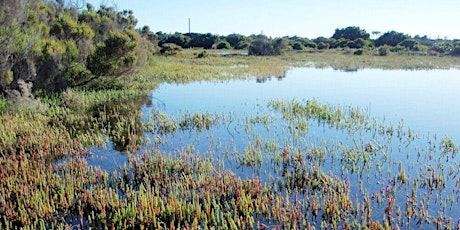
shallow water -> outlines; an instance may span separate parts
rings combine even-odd
[[[329,69],[297,68],[287,72],[286,77],[280,79],[275,77],[267,79],[262,83],[258,79],[244,80],[236,80],[224,82],[197,82],[179,85],[171,84],[164,84],[152,93],[153,100],[169,114],[187,111],[191,113],[198,112],[233,112],[240,113],[252,107],[255,103],[264,104],[271,99],[284,99],[289,100],[316,99],[325,104],[358,106],[362,108],[368,108],[372,116],[384,118],[388,121],[396,124],[402,119],[406,125],[421,133],[428,133],[451,137],[455,140],[460,140],[460,121],[456,115],[460,113],[460,104],[456,102],[460,97],[460,70],[437,70],[423,71],[366,69],[355,72],[346,72]],[[152,108],[144,108],[143,112],[147,115]]]
[[[460,138],[460,121],[456,118],[460,111],[460,105],[456,103],[460,95],[460,70],[439,70],[421,71],[365,69],[354,72],[346,72],[329,69],[297,68],[287,72],[285,77],[257,78],[246,80],[235,80],[220,82],[196,82],[185,84],[163,84],[151,94],[152,103],[142,107],[145,122],[156,122],[151,115],[160,112],[178,120],[185,114],[205,114],[217,116],[219,121],[208,128],[200,130],[193,129],[179,130],[168,134],[146,133],[145,137],[151,141],[142,150],[156,148],[168,153],[177,154],[193,148],[193,152],[213,160],[216,166],[231,170],[243,179],[257,177],[267,182],[285,179],[285,170],[282,164],[276,164],[277,156],[286,148],[304,153],[316,149],[322,149],[326,153],[323,161],[318,158],[306,159],[308,165],[320,168],[325,173],[350,181],[352,196],[364,196],[361,186],[365,188],[364,194],[387,194],[389,189],[398,199],[396,207],[406,208],[404,198],[413,194],[412,184],[416,178],[422,181],[433,171],[445,177],[446,185],[444,189],[434,192],[421,186],[415,193],[429,209],[429,213],[434,216],[444,213],[455,223],[460,220],[458,193],[458,170],[459,156],[441,157],[439,143],[442,138],[451,137],[455,144]],[[323,122],[310,119],[288,120],[278,111],[268,106],[272,100],[303,103],[312,99],[323,104],[346,108],[359,108],[368,119],[384,126],[395,128],[391,137],[378,132],[378,127],[350,131],[344,128],[333,127]],[[96,157],[88,162],[110,171],[126,162],[126,155],[113,153],[109,145],[108,150],[94,150]],[[382,147],[351,163],[347,163],[346,152],[355,150],[359,152],[369,144]],[[379,220],[384,214],[385,205],[373,200],[373,218]],[[258,163],[247,165],[246,152],[259,152],[263,159]],[[404,168],[410,182],[398,185],[395,178],[400,173],[400,167]],[[271,144],[275,145],[272,152],[263,147]],[[268,122],[264,124],[257,118],[267,118]],[[448,173],[447,167],[453,168],[452,174]],[[304,123],[306,130],[299,128]],[[440,169],[444,163],[446,168]],[[411,221],[410,226],[416,226]]]

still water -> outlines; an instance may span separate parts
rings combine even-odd
[[[402,120],[406,125],[422,134],[434,134],[451,137],[455,140],[460,140],[460,121],[457,116],[460,112],[460,70],[437,70],[423,71],[366,69],[353,72],[347,72],[330,69],[297,68],[287,72],[285,78],[277,78],[242,80],[236,80],[224,82],[197,82],[179,85],[171,84],[164,84],[152,93],[153,100],[169,114],[187,111],[192,113],[197,112],[241,112],[247,109],[251,110],[254,103],[265,104],[271,99],[300,100],[316,99],[322,103],[346,106],[350,105],[368,109],[372,117],[384,118],[388,121],[395,124]],[[143,113],[148,114],[151,108],[145,108]]]
[[[396,205],[403,208],[407,206],[404,198],[412,195],[419,198],[432,216],[444,215],[454,222],[460,221],[459,195],[459,155],[443,154],[439,142],[444,139],[452,140],[456,145],[460,140],[460,120],[456,118],[460,112],[460,104],[456,102],[460,96],[460,70],[437,70],[423,71],[367,69],[351,72],[347,72],[331,69],[296,68],[289,71],[282,77],[255,78],[217,82],[195,82],[184,84],[162,84],[150,94],[152,103],[143,106],[144,122],[154,122],[151,115],[159,112],[177,118],[187,114],[218,114],[220,122],[205,130],[180,130],[163,135],[149,131],[144,136],[150,141],[143,149],[157,148],[167,153],[176,154],[192,147],[194,153],[209,157],[220,167],[224,165],[242,178],[258,177],[265,181],[276,180],[285,180],[285,172],[280,172],[280,165],[275,165],[277,155],[286,148],[306,153],[318,147],[326,153],[323,159],[306,159],[309,164],[319,168],[326,173],[350,182],[352,195],[360,199],[371,194],[383,195],[390,191],[398,200]],[[377,127],[357,132],[336,128],[310,120],[306,123],[307,131],[301,132],[302,121],[294,125],[283,117],[280,112],[268,106],[272,100],[305,102],[312,99],[322,104],[348,108],[359,108],[369,118],[394,129],[394,136],[378,131]],[[126,155],[118,154],[109,146],[103,151],[97,150],[97,159],[89,162],[110,171],[126,162]],[[259,152],[263,159],[258,166],[247,166],[247,152]],[[384,205],[373,200],[373,218],[378,219],[385,215]],[[443,184],[433,191],[433,174],[442,176]],[[264,126],[254,120],[262,117],[271,120]],[[411,183],[419,183],[420,190],[413,191]],[[351,158],[349,153],[360,152],[359,158]],[[400,178],[402,170],[409,176]],[[270,145],[275,146],[273,153],[268,149]],[[406,227],[418,225],[410,221]],[[401,135],[396,135],[398,128],[403,131]],[[421,224],[421,228],[433,226]],[[364,150],[371,146],[371,150]]]

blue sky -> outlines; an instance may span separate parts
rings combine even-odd
[[[148,25],[153,32],[162,31],[167,33],[182,32],[188,32],[188,19],[191,18],[191,32],[225,35],[236,33],[246,35],[262,33],[274,37],[299,35],[303,37],[314,38],[321,36],[331,37],[337,28],[344,28],[348,26],[358,26],[368,32],[377,31],[384,33],[393,30],[411,35],[426,35],[432,38],[460,38],[460,0],[315,0],[183,0],[144,0],[86,0],[97,7],[102,3],[109,6],[115,5],[118,10],[131,9],[139,21],[138,26]]]

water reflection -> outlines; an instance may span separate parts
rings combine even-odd
[[[259,83],[264,83],[268,81],[271,81],[273,77],[274,78],[275,78],[279,81],[284,80],[282,79],[286,78],[286,71],[285,71],[281,74],[283,75],[275,76],[269,76],[263,77],[265,76],[260,77],[256,77],[256,82]]]

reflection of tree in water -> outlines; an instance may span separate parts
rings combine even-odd
[[[259,83],[264,83],[268,81],[271,81],[272,78],[275,78],[280,81],[284,79],[285,77],[286,79],[286,71],[282,71],[284,72],[281,75],[277,76],[270,76],[256,77],[256,82]]]
[[[359,69],[357,68],[351,67],[347,67],[349,68],[333,68],[333,70],[343,72],[358,72]]]
[[[99,104],[92,107],[92,118],[97,122],[93,124],[94,128],[100,130],[102,134],[107,135],[114,144],[115,151],[135,151],[142,143],[143,132],[141,119],[142,117],[141,106],[145,104],[151,104],[150,98],[147,96],[141,96],[136,98],[132,98],[127,100],[110,104]]]

